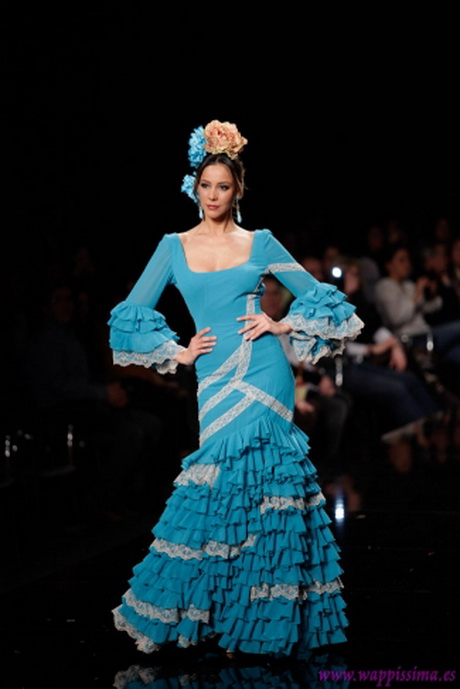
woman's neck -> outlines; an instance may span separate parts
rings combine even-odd
[[[238,227],[234,222],[232,217],[229,216],[222,219],[213,219],[206,217],[202,220],[199,226],[204,233],[211,235],[221,235],[230,233],[235,231]]]

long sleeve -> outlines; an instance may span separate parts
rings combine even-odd
[[[186,349],[177,343],[179,337],[168,326],[164,317],[155,307],[164,289],[173,280],[170,249],[167,234],[161,240],[142,274],[125,301],[121,302],[111,311],[110,326],[110,345],[113,350],[114,363],[124,366],[136,364],[149,368],[154,366],[159,373],[175,373],[178,362],[173,358],[175,354]]]
[[[363,322],[355,313],[355,307],[346,301],[346,296],[334,286],[317,280],[301,266],[272,234],[270,230],[266,230],[265,244],[266,272],[273,275],[296,297],[292,303],[287,314],[280,322],[286,322],[293,328],[289,334],[291,343],[299,360],[315,363],[323,356],[339,354],[343,352],[346,340],[356,338],[363,326]]]

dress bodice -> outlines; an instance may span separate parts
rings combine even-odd
[[[234,346],[243,321],[236,321],[237,316],[260,312],[260,298],[264,290],[263,276],[270,274],[277,278],[295,297],[284,320],[291,325],[290,339],[300,360],[317,361],[322,355],[343,351],[345,338],[355,338],[362,327],[362,323],[345,297],[335,286],[319,282],[300,265],[267,228],[255,231],[250,257],[245,263],[227,269],[205,272],[192,271],[188,266],[181,240],[177,233],[165,234],[138,281],[125,301],[114,308],[110,322],[111,328],[111,345],[114,350],[115,362],[124,365],[135,363],[155,367],[162,373],[175,371],[177,363],[173,357],[183,347],[178,344],[178,336],[169,329],[163,315],[154,309],[167,284],[174,284],[180,291],[194,320],[197,330],[210,326],[222,343],[226,340],[228,350]],[[202,366],[205,357],[198,357],[197,366]],[[221,343],[220,350],[222,357],[226,353]],[[219,347],[215,346],[217,363]]]

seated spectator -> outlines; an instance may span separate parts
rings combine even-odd
[[[427,276],[422,276],[415,282],[409,279],[412,267],[408,250],[404,245],[394,244],[386,247],[385,267],[389,276],[379,281],[376,287],[376,304],[385,325],[396,336],[415,345],[424,345],[429,335],[434,337],[435,352],[439,355],[441,362],[449,366],[453,377],[453,382],[456,389],[460,387],[460,320],[431,328],[424,315],[440,310],[442,306],[442,300],[437,291],[436,281]]]
[[[407,360],[404,350],[399,341],[387,328],[383,327],[375,307],[366,300],[362,287],[360,267],[358,260],[351,259],[344,262],[344,290],[348,297],[349,302],[356,306],[358,316],[365,322],[365,327],[356,340],[346,344],[346,355],[344,359],[344,387],[353,397],[378,413],[378,424],[383,440],[392,443],[414,436],[422,446],[426,444],[422,423],[439,411],[439,406],[423,382],[413,373],[407,369]]]
[[[442,298],[442,305],[440,309],[426,314],[426,320],[431,325],[435,325],[452,322],[459,319],[460,311],[460,301],[455,290],[450,276],[448,270],[448,258],[446,245],[442,242],[438,242],[426,247],[422,252],[423,260],[423,274],[436,284],[435,292]]]
[[[161,425],[158,419],[151,414],[128,408],[128,396],[118,381],[106,384],[92,380],[89,375],[87,357],[84,349],[73,331],[74,299],[71,287],[65,283],[52,288],[47,296],[42,323],[28,344],[26,355],[26,374],[37,420],[37,427],[45,432],[48,441],[54,443],[62,436],[62,429],[70,423],[74,425],[76,434],[99,448],[100,471],[102,475],[102,485],[93,498],[100,515],[118,519],[125,509],[135,507],[138,473],[145,486],[148,467],[152,462],[160,435]]]

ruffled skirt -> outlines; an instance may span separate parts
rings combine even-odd
[[[121,605],[113,611],[116,627],[133,636],[140,651],[150,653],[170,641],[184,648],[217,634],[219,645],[226,649],[258,654],[288,655],[295,651],[300,656],[309,649],[346,641],[344,630],[348,624],[344,611],[346,605],[341,595],[339,549],[328,526],[331,521],[324,510],[325,500],[316,481],[316,470],[308,458],[308,438],[295,424],[276,424],[270,417],[262,418],[240,430],[206,444],[186,458],[166,507],[153,532],[155,538],[145,559],[135,567]]]

